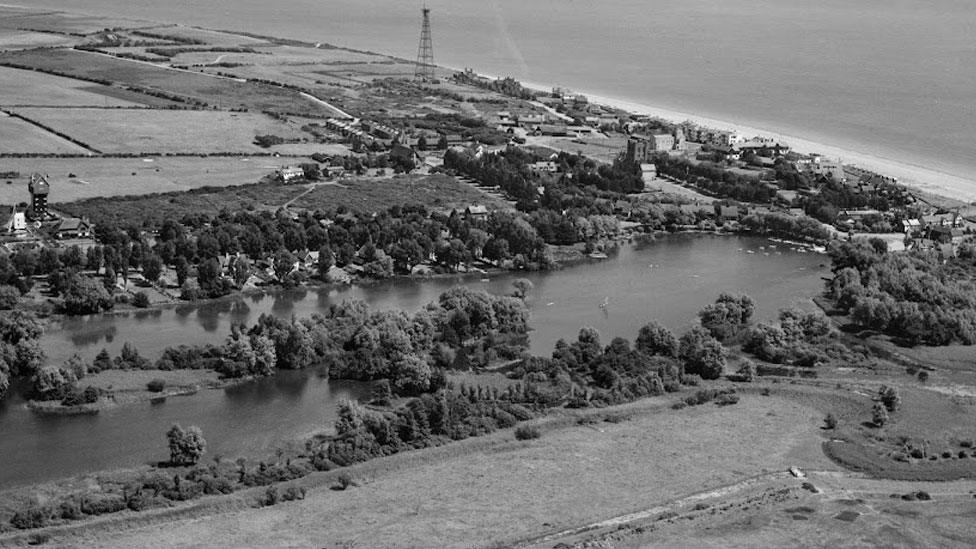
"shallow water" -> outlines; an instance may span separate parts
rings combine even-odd
[[[633,246],[626,246],[608,260],[588,263],[549,273],[529,274],[535,286],[529,296],[532,352],[548,355],[558,338],[573,338],[583,325],[597,327],[605,344],[615,335],[633,339],[641,325],[656,318],[678,333],[692,324],[697,311],[724,291],[746,293],[757,301],[757,317],[772,317],[778,309],[800,303],[819,291],[828,260],[824,255],[794,252],[782,243],[773,251],[765,239],[688,234],[673,236]],[[338,399],[358,397],[369,390],[364,384],[335,382],[323,378],[315,370],[285,373],[222,390],[202,391],[192,396],[172,397],[162,404],[141,403],[84,417],[39,417],[28,411],[16,390],[0,407],[0,487],[37,482],[88,471],[136,465],[166,458],[164,432],[175,422],[200,425],[209,444],[210,454],[229,456],[257,453],[333,425]],[[155,360],[165,346],[223,342],[233,322],[253,322],[261,313],[306,316],[344,299],[363,299],[375,308],[415,311],[457,283],[507,294],[516,275],[436,279],[428,281],[401,280],[362,287],[302,290],[230,299],[198,306],[190,305],[150,312],[66,319],[50,327],[41,341],[54,365],[77,352],[89,361],[103,346],[116,354],[126,340],[133,343],[143,355]],[[771,255],[746,253],[764,245]]]

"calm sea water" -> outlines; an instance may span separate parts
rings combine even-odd
[[[757,300],[757,316],[768,318],[818,292],[829,261],[825,256],[795,252],[782,245],[773,250],[767,240],[753,238],[681,235],[623,249],[613,259],[530,276],[535,286],[529,296],[532,352],[548,356],[558,338],[572,339],[583,325],[597,327],[605,344],[615,335],[633,340],[640,326],[656,318],[680,334],[692,324],[697,311],[724,291],[745,293]],[[338,399],[359,396],[368,390],[363,384],[331,382],[312,372],[288,372],[221,391],[202,391],[192,396],[171,398],[161,404],[137,404],[87,417],[40,417],[28,411],[17,391],[0,403],[0,488],[17,484],[27,484],[89,471],[131,466],[165,458],[164,431],[175,422],[202,427],[212,453],[230,456],[259,453],[333,425]],[[282,292],[135,315],[102,315],[69,319],[50,327],[41,341],[53,365],[77,352],[89,360],[104,346],[116,354],[125,341],[131,341],[145,356],[155,359],[166,345],[223,342],[235,320],[252,323],[263,312],[285,317],[310,315],[344,299],[361,298],[377,309],[417,310],[457,283],[496,293],[509,293],[516,275],[508,274],[485,280],[475,278],[402,281],[336,290]]]
[[[681,2],[656,0],[430,0],[435,61],[448,66],[471,67],[489,74],[509,75],[531,82],[557,84],[602,95],[773,130],[882,157],[894,158],[963,176],[976,175],[976,6],[969,0],[688,0]],[[19,0],[21,4],[183,23],[345,45],[415,59],[419,34],[420,0]]]

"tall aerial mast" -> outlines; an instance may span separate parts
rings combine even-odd
[[[433,53],[429,15],[431,10],[424,5],[422,12],[422,28],[415,71],[415,78],[425,81],[432,81],[435,79],[433,59]]]

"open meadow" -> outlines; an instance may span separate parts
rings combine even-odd
[[[127,29],[142,28],[153,25],[151,22],[132,19],[103,17],[55,11],[28,11],[22,8],[10,6],[0,7],[0,28],[11,29],[26,29],[48,33],[80,36],[96,33],[107,28],[118,29]]]
[[[89,154],[88,150],[78,145],[23,120],[0,113],[0,154],[29,154],[33,153],[52,154]]]
[[[136,87],[141,89],[175,95],[185,100],[225,108],[242,108],[261,111],[267,110],[300,114],[329,114],[328,110],[322,106],[301,96],[298,92],[259,82],[246,82],[199,73],[172,69],[143,62],[122,59],[103,54],[73,50],[44,50],[40,51],[10,52],[0,54],[0,63],[22,66],[73,77]]]
[[[112,88],[83,81],[38,72],[7,67],[0,67],[0,105],[7,107],[19,106],[114,107],[140,106],[139,102],[113,97]]]
[[[409,175],[405,176],[366,178],[347,178],[332,182],[284,185],[272,182],[267,182],[222,188],[200,188],[179,192],[133,196],[99,196],[68,203],[60,198],[58,185],[53,186],[51,200],[58,209],[72,215],[87,215],[93,222],[112,221],[123,223],[159,223],[167,217],[179,218],[197,213],[214,215],[221,211],[262,210],[274,211],[290,203],[290,209],[333,210],[341,206],[356,212],[370,213],[408,204],[422,204],[430,208],[445,209],[462,208],[472,204],[489,204],[499,208],[511,208],[510,204],[491,197],[471,186],[444,175]],[[247,164],[268,162],[268,159],[253,159]],[[23,187],[19,187],[20,196],[25,197],[27,193]],[[153,163],[148,163],[144,170],[153,170]]]
[[[272,134],[287,139],[304,139],[310,137],[299,129],[260,113],[145,109],[35,108],[16,108],[13,112],[44,125],[107,154],[129,153],[136,154],[158,154],[259,153],[268,151],[253,143],[256,136]]]
[[[816,469],[834,469],[818,450],[820,412],[778,397],[745,396],[738,405],[722,408],[712,405],[674,411],[666,398],[617,407],[613,412],[586,411],[591,420],[579,423],[571,416],[544,427],[541,440],[515,441],[510,430],[445,446],[379,459],[347,469],[362,486],[334,492],[321,483],[309,491],[305,500],[264,509],[243,509],[212,515],[188,514],[177,520],[116,528],[106,524],[57,541],[68,546],[128,547],[151,539],[156,547],[203,547],[217,545],[248,547],[321,546],[326,539],[330,547],[433,547],[510,546],[523,540],[654,506],[693,493],[714,489],[758,475],[783,472],[792,465]]]
[[[0,158],[0,172],[18,172],[20,177],[0,179],[0,204],[15,204],[28,201],[27,184],[31,172],[47,174],[52,185],[51,202],[70,202],[93,198],[185,191],[206,186],[214,187],[254,183],[280,167],[280,160],[268,157],[243,158],[235,157],[158,157],[150,159],[133,158],[78,157],[74,158]],[[81,211],[78,215],[88,215]]]

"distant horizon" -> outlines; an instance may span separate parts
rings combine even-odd
[[[595,6],[573,4],[573,10],[556,9],[555,0],[527,4],[503,0],[464,6],[431,0],[434,62],[441,67],[471,67],[480,73],[509,75],[529,85],[559,86],[660,112],[683,114],[739,127],[743,126],[833,149],[854,163],[903,164],[901,179],[922,179],[920,187],[938,193],[933,184],[945,182],[956,194],[976,198],[976,115],[970,97],[976,86],[976,41],[951,29],[976,23],[976,14],[951,0],[938,0],[948,9],[919,11],[908,1],[889,3],[867,0],[854,6],[832,2],[812,7],[796,0],[785,3],[707,2],[693,6],[661,6],[650,9],[635,0],[619,0]],[[419,38],[421,3],[339,0],[326,9],[312,0],[296,0],[272,6],[250,1],[204,0],[185,7],[142,0],[39,0],[40,6],[6,5],[128,17],[321,42],[414,59]],[[756,55],[752,35],[764,36],[760,52],[792,51],[792,55]]]

